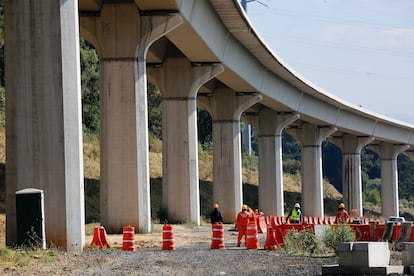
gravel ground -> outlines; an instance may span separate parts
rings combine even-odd
[[[135,251],[122,251],[122,235],[106,235],[111,249],[99,249],[87,247],[82,253],[69,253],[61,252],[56,255],[58,261],[48,262],[44,257],[39,259],[34,258],[28,263],[23,266],[19,265],[9,265],[0,270],[0,274],[7,275],[138,275],[322,275],[322,265],[337,264],[337,257],[325,257],[321,258],[309,257],[297,257],[288,255],[283,248],[271,251],[261,249],[255,250],[248,250],[243,247],[236,247],[237,232],[231,231],[232,225],[225,225],[225,250],[211,250],[211,227],[207,225],[199,227],[190,227],[183,225],[174,225],[174,239],[177,250],[161,250],[162,240],[161,225],[154,226],[153,233],[144,235],[135,235]],[[401,253],[392,251],[392,264],[401,264]],[[264,246],[266,234],[259,234],[260,248]],[[92,236],[87,236],[87,245],[92,240]]]

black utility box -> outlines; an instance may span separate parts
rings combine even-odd
[[[17,245],[20,246],[29,247],[46,248],[44,222],[44,205],[43,190],[28,188],[16,192],[16,209],[17,231]]]

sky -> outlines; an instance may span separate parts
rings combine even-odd
[[[254,0],[247,3],[247,14],[252,25],[270,49],[286,64],[306,80],[326,92],[349,103],[390,118],[414,124],[414,0]]]

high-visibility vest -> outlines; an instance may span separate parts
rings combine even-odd
[[[300,219],[301,213],[300,209],[298,209],[294,208],[292,211],[292,216],[291,214],[292,220],[297,221],[301,220]]]

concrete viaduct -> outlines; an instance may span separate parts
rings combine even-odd
[[[342,149],[344,200],[349,209],[356,208],[362,216],[360,150],[368,145],[379,154],[381,161],[382,215],[399,215],[398,197],[397,156],[403,152],[411,155],[409,148],[414,145],[413,126],[383,117],[337,98],[304,80],[278,58],[259,37],[252,27],[237,0],[70,0],[51,1],[5,0],[6,130],[7,148],[6,184],[7,245],[16,243],[16,221],[15,192],[25,188],[43,189],[45,196],[45,219],[47,243],[69,250],[81,250],[85,242],[84,229],[84,199],[79,48],[79,34],[95,46],[100,56],[101,146],[101,223],[109,233],[121,232],[123,226],[131,225],[143,233],[151,231],[147,112],[147,79],[159,87],[162,93],[163,135],[163,203],[171,220],[200,222],[196,111],[197,103],[209,111],[213,121],[213,200],[219,203],[226,222],[232,222],[242,203],[240,120],[246,120],[259,131],[259,208],[268,214],[284,215],[283,196],[281,134],[284,128],[300,142],[302,163],[302,201],[304,216],[324,216],[321,143],[327,139]]]

